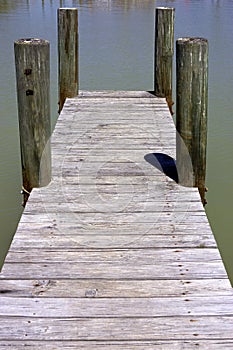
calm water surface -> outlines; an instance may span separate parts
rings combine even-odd
[[[80,55],[80,89],[123,89],[153,90],[153,44],[154,10],[155,6],[171,6],[176,8],[175,38],[187,36],[201,36],[209,39],[209,108],[207,182],[209,190],[207,197],[208,203],[206,210],[229,274],[233,281],[233,207],[232,203],[233,187],[233,136],[232,98],[233,88],[233,0],[183,0],[165,1],[143,0],[78,0],[74,1],[42,0],[14,0],[0,0],[0,31],[1,35],[0,66],[0,168],[0,266],[3,260],[12,238],[22,211],[21,206],[21,177],[14,67],[13,42],[19,38],[36,37],[48,39],[51,45],[51,110],[52,122],[54,126],[57,116],[57,92],[56,15],[57,7],[79,7]]]

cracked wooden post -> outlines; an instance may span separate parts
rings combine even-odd
[[[33,187],[38,187],[45,186],[51,181],[51,162],[50,139],[51,134],[50,115],[50,55],[49,42],[42,39],[33,39],[20,39],[14,43],[17,89],[18,111],[22,169],[23,182],[24,206]]]
[[[171,114],[173,114],[172,107],[173,103],[172,98],[172,72],[174,48],[174,19],[175,9],[166,7],[158,7],[155,11],[155,53],[154,66],[154,91],[156,96],[161,97],[165,97],[167,101]]]
[[[58,65],[59,87],[59,113],[60,113],[67,97],[74,97],[78,95],[78,8],[59,8],[58,11]]]
[[[180,182],[185,184],[187,174],[186,171],[185,152],[188,153],[184,148],[186,147],[191,158],[193,170],[194,180],[193,186],[199,188],[202,201],[205,205],[205,187],[206,165],[207,128],[208,91],[208,40],[201,38],[179,38],[176,43],[177,87],[176,88],[177,95],[176,100],[176,125],[178,134],[177,141],[177,165],[180,176]],[[180,141],[182,137],[183,142]]]

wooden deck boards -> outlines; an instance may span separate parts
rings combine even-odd
[[[180,186],[174,181],[175,129],[165,101],[145,92],[81,92],[78,98],[68,99],[57,123],[52,139],[53,178],[50,185],[41,189],[34,189],[22,217],[2,271],[0,275],[0,349],[83,349],[136,350],[149,349],[233,349],[233,293],[197,190]]]

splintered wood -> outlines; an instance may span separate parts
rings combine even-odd
[[[33,190],[20,222],[0,277],[0,349],[73,349],[117,350],[172,349],[220,349],[233,348],[233,294],[212,232],[196,188],[183,187],[178,184],[179,173],[175,165],[176,131],[165,100],[144,92],[81,92],[79,97],[68,99],[58,120],[52,139],[53,181],[46,187]],[[187,160],[187,171],[191,170]]]

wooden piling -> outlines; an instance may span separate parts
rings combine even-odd
[[[172,100],[172,68],[173,64],[174,44],[174,17],[175,9],[166,7],[158,7],[155,11],[155,40],[154,79],[154,91],[156,96],[161,97],[165,97],[167,101],[170,111],[173,115],[172,108],[173,103]]]
[[[51,179],[51,163],[50,140],[51,131],[50,120],[50,97],[49,93],[50,83],[50,61],[49,42],[41,39],[33,39],[20,39],[14,43],[16,72],[17,89],[18,109],[20,139],[23,181],[24,205],[33,187],[39,187],[47,185]]]
[[[65,102],[66,97],[75,97],[78,93],[78,8],[59,8],[58,11],[58,65],[59,73],[58,71],[59,79],[59,114]]]
[[[207,127],[208,82],[208,40],[201,38],[179,38],[176,43],[177,86],[176,89],[177,93],[176,104],[176,125],[178,134],[177,141],[177,165],[180,178],[180,182],[185,184],[187,175],[186,168],[186,164],[184,154],[188,151],[192,162],[194,178],[193,186],[198,187],[203,203],[205,203],[205,186],[206,164]],[[182,138],[183,142],[179,142]]]

